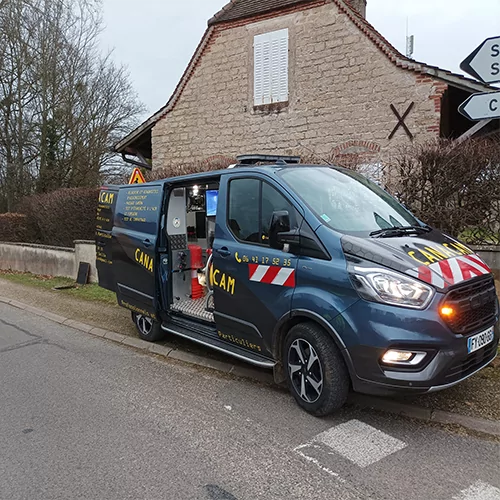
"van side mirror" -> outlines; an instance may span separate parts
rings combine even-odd
[[[269,241],[271,248],[278,249],[283,249],[284,244],[295,245],[300,243],[300,238],[298,230],[291,231],[289,211],[275,211],[272,216],[269,233]]]

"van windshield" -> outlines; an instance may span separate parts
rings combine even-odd
[[[405,227],[419,225],[418,221],[395,200],[383,190],[360,174],[343,169],[304,167],[283,169],[280,174],[293,191],[303,199],[323,223],[340,232],[360,236],[367,236],[373,232],[394,227]]]

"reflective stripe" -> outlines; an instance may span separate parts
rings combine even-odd
[[[431,276],[431,283],[438,288],[445,288],[447,284],[445,283],[440,265],[439,264],[441,263],[437,262],[428,267],[432,271]]]
[[[295,269],[286,267],[258,265],[259,264],[248,264],[249,270],[249,280],[255,282],[280,286],[291,287],[295,287]]]
[[[294,270],[290,268],[281,268],[273,281],[273,284],[283,286],[285,283],[294,272]]]
[[[450,267],[451,270],[453,274],[453,282],[450,284],[456,284],[461,282],[464,281],[464,278],[456,257],[448,260]]]
[[[250,280],[260,282],[267,272],[270,267],[271,266],[268,266],[258,265],[255,270],[253,274],[250,276]]]

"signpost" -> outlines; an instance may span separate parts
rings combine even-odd
[[[498,92],[472,94],[459,108],[459,112],[470,120],[475,121],[483,120],[500,119],[500,91]]]
[[[462,70],[484,83],[489,84],[500,82],[500,37],[493,37],[487,39],[471,54],[464,60],[460,66]],[[492,92],[480,93],[472,95],[459,107],[459,112],[471,121],[478,121],[500,119],[500,91],[496,92]]]
[[[475,78],[485,83],[491,84],[500,82],[500,37],[493,37],[486,40],[468,57],[460,65],[461,69]]]
[[[144,177],[140,169],[139,168],[135,168],[130,178],[129,183],[130,184],[137,184],[144,183],[146,182]]]

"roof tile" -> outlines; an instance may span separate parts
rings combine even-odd
[[[265,13],[275,10],[277,10],[300,4],[304,4],[313,2],[317,0],[231,0],[225,7],[211,18],[208,23],[210,25],[221,22],[232,21]]]

